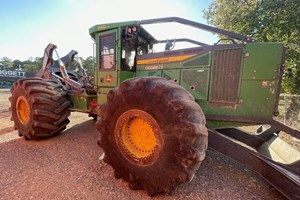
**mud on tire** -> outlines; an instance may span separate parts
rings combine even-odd
[[[27,139],[32,139],[50,137],[58,134],[65,129],[69,121],[70,112],[69,109],[70,102],[67,97],[67,93],[63,90],[63,86],[55,80],[47,80],[39,78],[29,78],[27,79],[21,79],[15,82],[11,90],[12,95],[9,99],[11,103],[10,109],[12,114],[11,120],[14,121],[14,126],[18,131],[20,136],[23,136]]]
[[[100,133],[99,146],[105,151],[104,161],[112,166],[116,178],[122,178],[129,182],[130,189],[144,189],[151,196],[161,193],[171,193],[174,188],[180,184],[191,180],[196,172],[205,156],[205,151],[207,147],[207,128],[205,127],[206,119],[201,109],[195,102],[193,96],[180,86],[163,78],[146,77],[144,78],[136,78],[130,79],[124,82],[117,88],[110,91],[107,97],[107,102],[102,105],[99,112],[100,116],[97,123],[97,127]],[[150,142],[144,141],[141,135],[145,138],[152,134]],[[143,129],[139,129],[142,125]]]

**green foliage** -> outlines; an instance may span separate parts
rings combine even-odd
[[[87,60],[82,60],[82,64],[87,71],[87,75],[92,76],[94,76],[95,64],[94,58],[91,56],[90,56],[85,59]]]
[[[265,42],[283,42],[286,48],[286,69],[283,80],[283,92],[290,93],[300,93],[300,12],[299,14],[300,6],[300,0],[215,0],[204,13],[204,17],[208,20],[208,23],[220,28],[231,31],[250,36],[252,36],[255,40]]]
[[[14,60],[13,62],[12,60],[13,69],[18,69],[22,67],[22,61],[18,60]]]
[[[66,65],[67,70],[68,69],[73,70],[77,72],[79,71],[79,63],[74,61],[75,62],[71,62]]]
[[[11,59],[7,57],[3,57],[0,62],[0,65],[7,69],[13,69],[13,63]]]
[[[39,71],[40,67],[41,69],[42,59],[42,58],[36,57],[35,59],[31,61],[32,60],[29,60],[22,62],[23,66],[24,67],[22,67],[24,71],[32,72],[36,72]]]
[[[81,57],[79,58],[81,62],[84,69],[85,69],[88,76],[94,76],[94,69],[95,65],[94,58],[91,56],[90,56],[85,59]],[[80,65],[78,61],[77,63],[77,59],[76,61],[69,63],[68,64],[66,67],[68,69],[73,70],[78,73],[80,73]]]

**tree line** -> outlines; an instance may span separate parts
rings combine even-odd
[[[37,57],[29,59],[25,61],[21,61],[17,59],[13,60],[7,57],[4,57],[0,59],[0,68],[8,70],[20,70],[28,72],[38,72],[42,65],[42,57]],[[83,66],[87,71],[87,73],[90,77],[94,75],[94,65],[95,67],[94,59],[91,55],[85,59],[81,57],[78,59],[80,59]],[[75,62],[72,62],[67,65],[67,69],[75,70],[75,71],[79,69],[79,63],[74,61]]]

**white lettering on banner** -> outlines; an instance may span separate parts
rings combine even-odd
[[[0,76],[5,77],[25,77],[25,73],[27,72],[22,71],[18,71],[6,70],[0,70]]]

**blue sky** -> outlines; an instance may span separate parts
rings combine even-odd
[[[206,24],[206,20],[203,19],[203,14],[202,10],[208,7],[212,0],[120,0],[110,0],[108,1],[96,0],[0,0],[0,58],[7,57],[14,59],[26,60],[30,57],[42,57],[44,49],[48,43],[55,43],[58,47],[58,52],[63,56],[72,49],[79,51],[79,56],[86,57],[93,54],[93,42],[88,33],[88,29],[96,24],[124,21],[176,16]],[[196,39],[203,38],[209,43],[216,38],[211,35],[200,35],[203,33],[191,33],[191,31],[187,31],[176,29],[175,32],[189,32]],[[161,33],[166,33],[163,29]]]

